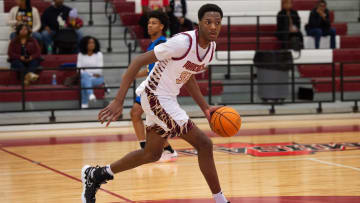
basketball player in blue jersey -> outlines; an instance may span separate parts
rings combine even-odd
[[[181,87],[184,86],[203,112],[206,118],[210,121],[210,114],[220,107],[208,106],[193,75],[205,71],[205,67],[213,60],[216,47],[216,41],[220,33],[223,14],[221,8],[214,4],[205,4],[198,11],[199,29],[176,35],[164,43],[157,45],[153,50],[138,56],[131,62],[121,82],[120,88],[116,97],[108,106],[99,112],[98,118],[101,123],[107,122],[106,127],[113,121],[117,120],[122,113],[124,101],[128,90],[140,69],[147,64],[155,63],[154,67],[144,82],[137,88],[136,92],[141,98],[141,104],[146,116],[146,148],[131,152],[111,164],[102,167],[98,166],[94,167],[87,165],[82,168],[81,177],[83,185],[82,203],[96,203],[95,195],[101,185],[114,178],[115,174],[149,163],[159,160],[162,154],[164,146],[168,138],[178,136],[193,146],[198,151],[198,163],[201,171],[212,193],[215,203],[229,203],[222,192],[213,155],[213,145],[211,139],[204,134],[191,120],[187,114],[178,104],[177,99]]]
[[[147,51],[153,51],[154,47],[162,43],[166,42],[165,32],[168,28],[169,21],[168,17],[165,13],[158,11],[153,11],[149,13],[148,19],[148,33],[150,37],[151,41],[150,45],[148,46]],[[135,133],[140,143],[140,148],[144,149],[146,145],[145,134],[145,129],[143,121],[141,117],[144,112],[141,106],[140,96],[137,96],[134,104],[132,109],[130,113]],[[172,148],[170,144],[166,141],[162,155],[158,162],[164,162],[175,161],[177,157],[177,152]],[[147,69],[143,69],[135,76],[138,78],[142,77],[146,77],[152,70],[155,64],[155,63],[147,65]]]

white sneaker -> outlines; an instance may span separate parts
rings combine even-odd
[[[81,104],[81,107],[82,109],[89,108],[89,105],[87,104]]]
[[[157,161],[161,163],[168,162],[175,162],[177,159],[178,155],[176,151],[174,149],[174,151],[172,154],[170,151],[166,150],[164,150],[161,157],[161,158]]]
[[[90,94],[92,95],[89,95],[89,100],[91,101],[95,101],[96,100],[96,96],[94,94]]]

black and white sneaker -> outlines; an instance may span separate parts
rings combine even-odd
[[[101,184],[106,184],[108,180],[112,180],[113,178],[114,177],[109,174],[108,174],[105,167],[100,167],[98,166],[94,167],[87,165],[86,165],[82,168],[81,177],[83,186],[83,190],[81,198],[82,199],[82,203],[93,203],[97,202],[95,197],[96,193],[100,188]]]

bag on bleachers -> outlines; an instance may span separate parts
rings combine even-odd
[[[266,85],[258,85],[258,97],[265,101],[270,100],[278,100],[282,101],[286,99],[289,95],[289,85],[283,84],[289,82],[289,72],[292,68],[293,58],[292,53],[289,51],[279,50],[281,51],[257,51],[254,58],[254,63],[257,68],[257,79],[258,83],[273,83]],[[281,84],[275,84],[279,82]]]
[[[77,34],[74,29],[70,29],[66,28],[68,29],[62,29],[57,32],[54,38],[54,45],[56,49],[58,49],[57,53],[60,54],[71,54],[75,53],[76,50],[78,45],[77,42]]]
[[[299,51],[304,48],[303,41],[300,37],[296,36],[291,36],[289,41],[289,45],[288,49],[292,49],[296,51]]]

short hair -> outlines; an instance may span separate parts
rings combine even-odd
[[[80,51],[84,55],[88,53],[88,44],[89,40],[93,39],[95,43],[95,47],[94,52],[95,53],[99,52],[101,48],[100,45],[99,40],[94,37],[90,36],[86,36],[82,38],[79,45]]]
[[[318,6],[322,3],[324,3],[326,6],[327,4],[326,0],[319,0],[317,6]]]
[[[199,22],[203,18],[206,12],[218,12],[220,15],[222,19],[223,17],[223,12],[221,8],[215,4],[207,4],[203,5],[199,10],[198,12],[198,16]]]
[[[164,34],[167,30],[169,26],[169,18],[167,14],[163,12],[159,11],[153,11],[148,14],[148,20],[150,20],[150,18],[155,18],[159,20],[163,26],[164,26],[162,31],[163,31]]]

